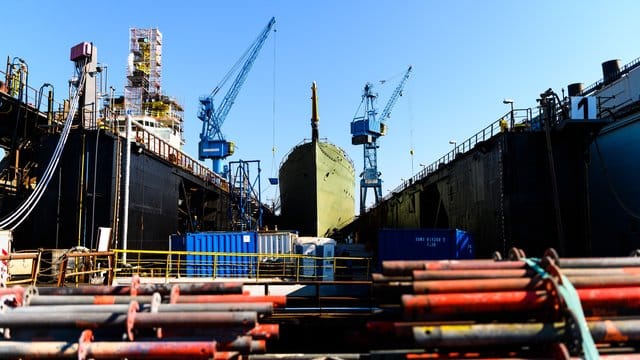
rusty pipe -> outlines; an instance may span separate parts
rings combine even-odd
[[[528,290],[540,290],[544,288],[544,282],[536,277],[531,278],[510,278],[488,279],[467,279],[415,281],[411,283],[413,292],[417,294],[446,293],[469,292],[505,291]],[[599,288],[640,286],[640,276],[626,275],[598,276],[578,276],[573,275],[567,277],[575,288]]]
[[[29,297],[28,295],[25,299],[25,304],[32,306],[53,305],[101,305],[124,304],[128,304],[134,300],[140,303],[151,303],[153,297],[148,295],[142,296],[108,295],[68,295],[64,296],[52,295],[36,295]]]
[[[542,291],[505,291],[503,292],[469,293],[433,294],[425,295],[402,295],[402,301],[403,307],[406,315],[412,317],[416,316],[419,317],[432,314],[447,315],[466,313],[511,312],[524,312],[537,311],[547,307],[551,310],[547,294]]]
[[[279,324],[256,324],[254,328],[245,333],[255,339],[279,339]]]
[[[505,265],[498,265],[504,263],[521,263],[517,268],[521,267],[524,263],[519,261],[513,262],[499,262],[487,259],[477,259],[473,260],[433,260],[429,261],[421,260],[397,260],[383,261],[382,266],[383,274],[387,276],[395,276],[410,275],[413,270],[440,269],[453,269],[460,265],[458,269],[481,268],[502,268],[516,265],[511,264]]]
[[[76,342],[55,342],[51,341],[41,342],[36,341],[32,342],[4,341],[0,347],[0,358],[7,359],[14,358],[43,359],[65,358],[74,359],[85,358],[108,359],[137,358],[152,359],[202,359],[219,358],[216,352],[216,343],[211,341],[191,341],[157,342],[153,341],[145,342],[93,342],[82,344],[84,357],[78,355],[80,345]]]
[[[623,275],[630,276],[636,276],[640,275],[640,267],[612,267],[610,268],[560,268],[561,273],[566,276],[595,276],[599,277],[606,276],[619,276]]]
[[[608,288],[585,288],[576,290],[584,309],[595,309],[593,308],[612,310],[614,311],[624,309],[628,310],[632,309],[635,310],[640,309],[640,290],[635,287],[610,287]]]
[[[534,272],[525,268],[521,269],[478,269],[456,270],[413,270],[413,280],[443,280],[464,279],[497,278],[519,278],[531,276],[535,273]]]
[[[413,337],[417,345],[424,346],[463,347],[474,346],[489,346],[519,344],[527,344],[561,342],[565,340],[567,335],[564,323],[555,323],[469,324],[437,325],[416,325],[405,323],[395,324],[397,334],[408,334],[404,329],[411,328]],[[631,320],[618,320],[588,321],[587,325],[595,343],[618,343],[631,342],[640,340],[640,320],[635,319]]]
[[[560,258],[554,261],[560,268],[600,268],[623,267],[640,267],[640,257],[596,257],[592,258]]]
[[[204,303],[182,304],[160,304],[158,307],[158,312],[233,312],[244,311],[255,312],[259,314],[269,314],[273,313],[273,303],[257,303]],[[20,313],[42,313],[51,312],[55,313],[72,312],[98,312],[121,313],[127,313],[131,305],[126,304],[100,305],[89,305],[82,304],[78,305],[59,305],[37,306],[27,306],[11,309],[11,312]],[[150,312],[151,304],[140,304],[139,312]]]
[[[512,291],[519,290],[523,291],[530,290],[539,290],[544,288],[544,282],[537,278],[505,278],[503,279],[469,279],[417,281],[413,282],[413,290],[415,294],[455,293],[478,292],[505,291]]]
[[[217,346],[217,350],[226,351],[237,351],[243,354],[251,354],[266,353],[266,341],[262,340],[255,340],[250,337],[252,336],[238,336],[236,339],[230,342],[218,342]]]
[[[599,276],[577,276],[567,276],[572,285],[576,288],[594,288],[619,287],[640,286],[640,276],[630,275],[621,275]]]
[[[282,308],[286,306],[286,296],[272,295],[257,296],[243,295],[180,295],[175,299],[175,303],[240,303],[263,302],[267,302],[272,303],[275,308]]]
[[[17,328],[52,328],[59,327],[82,328],[96,328],[126,325],[129,318],[127,314],[92,312],[94,313],[9,313],[0,313],[0,327]],[[133,320],[135,327],[143,328],[162,327],[166,326],[183,328],[188,327],[206,327],[210,326],[221,327],[230,327],[239,326],[249,329],[253,328],[257,322],[257,314],[253,312],[197,312],[193,313],[179,312],[169,313],[136,313]]]
[[[554,305],[553,300],[545,291],[500,291],[494,292],[456,293],[417,295],[402,295],[402,302],[406,316],[422,316],[432,314],[482,313],[493,312],[522,312],[543,310],[546,306],[550,311]],[[634,287],[614,287],[612,288],[584,288],[576,290],[584,310],[605,309],[612,312],[623,310],[640,310],[640,291]]]

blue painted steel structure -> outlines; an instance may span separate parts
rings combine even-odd
[[[222,126],[228,113],[234,102],[258,54],[270,32],[275,24],[275,18],[271,18],[269,22],[256,39],[247,50],[210,94],[199,99],[200,103],[200,108],[198,114],[198,118],[204,122],[200,136],[199,149],[199,160],[209,159],[213,159],[213,170],[217,173],[222,173],[221,160],[233,154],[234,150],[234,143],[226,141],[221,131]],[[214,108],[214,97],[229,79],[232,74],[238,69],[244,58],[245,60],[230,88],[217,109]]]
[[[261,184],[260,177],[261,169],[259,160],[254,160],[246,161],[241,160],[229,162],[228,179],[230,196],[229,218],[231,221],[232,229],[243,231],[259,229],[262,225],[262,218],[263,210],[261,206]],[[257,169],[255,173],[255,177],[252,181],[252,165],[256,165]]]
[[[377,139],[386,133],[385,119],[389,117],[392,109],[401,93],[413,67],[409,66],[404,75],[401,81],[394,91],[381,114],[377,117],[377,112],[374,103],[379,94],[372,92],[373,86],[370,82],[365,85],[361,103],[359,107],[365,104],[364,115],[355,117],[351,123],[352,145],[363,145],[364,161],[364,169],[361,175],[360,190],[360,213],[366,212],[366,197],[368,188],[373,188],[376,204],[382,197],[382,181],[377,166]]]

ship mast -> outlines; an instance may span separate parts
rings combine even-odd
[[[311,117],[312,137],[312,141],[317,142],[319,136],[318,127],[319,120],[317,100],[317,89],[316,82],[314,81],[311,88],[312,92],[312,113]]]

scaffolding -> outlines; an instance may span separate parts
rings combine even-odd
[[[129,86],[144,88],[145,95],[153,95],[161,93],[161,77],[162,73],[161,69],[162,47],[162,33],[156,28],[145,29],[135,28],[130,28],[130,53],[132,57],[132,62],[127,70],[127,77],[129,81]]]

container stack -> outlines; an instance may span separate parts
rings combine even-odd
[[[278,338],[279,325],[260,323],[263,318],[273,313],[275,307],[283,307],[286,301],[284,296],[251,296],[242,292],[242,283],[211,283],[164,285],[141,285],[134,280],[131,285],[69,288],[10,288],[3,292],[4,306],[0,315],[0,325],[4,339],[0,341],[0,359],[60,358],[97,359],[110,358],[145,359],[149,358],[178,359],[214,358],[219,359],[235,358],[244,355],[266,352],[267,340]]]
[[[572,356],[596,358],[602,355],[613,357],[635,357],[640,355],[636,346],[640,336],[640,258],[558,258],[552,249],[539,259],[526,258],[521,250],[513,249],[507,261],[489,260],[396,261],[387,261],[382,264],[382,273],[373,275],[375,293],[388,318],[369,322],[368,326],[371,333],[377,335],[383,349],[404,349],[401,353],[415,357],[434,358],[485,358],[489,357],[550,358],[568,358]]]

